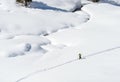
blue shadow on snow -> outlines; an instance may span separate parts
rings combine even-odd
[[[42,2],[33,1],[30,5],[30,8],[33,8],[46,10],[52,10],[56,11],[69,12],[66,10],[54,7],[49,6],[46,4]]]

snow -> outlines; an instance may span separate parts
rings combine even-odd
[[[72,11],[76,9],[77,8],[81,7],[81,1],[79,0],[50,0],[52,1],[48,0],[33,0],[35,1],[42,2],[46,4],[47,5],[58,8],[63,9],[68,11]],[[61,5],[61,3],[62,3],[62,4]]]
[[[96,81],[101,82],[101,81],[105,82],[107,81],[112,82],[114,81],[119,82],[120,79],[119,78],[120,71],[118,70],[120,69],[119,66],[120,65],[119,62],[119,54],[120,50],[116,50],[114,51],[110,51],[112,52],[105,53],[101,55],[94,56],[90,58],[85,59],[74,62],[61,67],[50,70],[51,71],[42,72],[30,77],[29,78],[22,81],[20,82],[34,82],[32,81],[39,82],[39,81],[46,82],[50,82],[48,81],[57,82],[65,82],[69,81],[70,82],[74,82],[72,81],[78,82],[82,81],[83,82],[87,82],[91,81],[96,82]]]
[[[3,46],[1,46],[2,49],[0,50],[1,56],[5,56],[10,54],[10,56],[24,55],[25,54],[24,50],[19,49],[19,47],[17,50],[17,46],[24,44],[30,43],[31,46],[34,42],[37,47],[37,49],[40,48],[42,52],[46,52],[47,51],[38,46],[39,44],[39,43],[35,41],[37,41],[41,42],[41,40],[43,39],[38,39],[41,37],[36,37],[41,35],[45,36],[49,34],[57,31],[61,29],[73,27],[85,22],[88,18],[88,14],[82,12],[79,14],[74,13],[66,11],[64,11],[61,9],[45,5],[44,6],[44,2],[35,2],[33,1],[30,8],[24,8],[17,5],[15,5],[15,0],[10,0],[12,1],[7,0],[5,1],[1,1],[0,16],[0,40],[1,38],[0,44],[3,45]],[[17,36],[20,36],[18,40],[13,40],[15,39],[13,38]],[[43,5],[35,8],[34,7],[34,6],[35,5]],[[21,42],[19,43],[17,43],[20,39]],[[34,37],[35,35],[35,39],[36,40],[31,40],[34,39]],[[47,41],[45,40],[46,41],[42,41],[43,43]],[[20,35],[25,35],[25,37],[23,36]],[[30,37],[32,36],[30,35],[34,35],[34,36]],[[15,52],[12,51],[16,50],[15,51]],[[53,10],[56,9],[58,10]],[[25,39],[27,40],[22,40]],[[16,42],[17,44],[15,44]],[[8,40],[9,39],[11,40]]]
[[[112,6],[108,4],[93,4],[91,5],[92,4],[88,5],[82,8],[82,10],[83,10],[89,13],[90,15],[90,19],[87,23],[83,24],[80,26],[76,27],[76,29],[72,28],[73,29],[69,29],[55,33],[54,33],[47,37],[52,41],[55,42],[62,44],[67,44],[68,46],[72,46],[82,44],[82,46],[85,41],[85,46],[87,41],[89,41],[89,43],[86,44],[92,45],[94,46],[95,43],[97,46],[100,40],[101,42],[105,44],[109,44],[110,45],[112,43],[118,43],[120,40],[118,37],[119,37],[119,29],[120,31],[119,26],[120,26],[119,21],[120,20],[119,17],[120,12],[118,11],[120,8],[115,6]],[[75,36],[76,37],[71,37],[71,36]],[[105,23],[107,22],[109,21],[109,23]],[[114,30],[114,34],[112,33]],[[116,9],[111,9],[114,8]],[[77,13],[79,13],[78,11]],[[105,12],[102,12],[103,11]],[[113,12],[115,13],[112,13]],[[114,21],[115,20],[117,21]],[[64,34],[65,33],[67,34]],[[103,42],[102,41],[103,39]]]
[[[0,0],[0,82],[81,82],[79,81],[86,82],[114,82],[112,81],[119,82],[120,80],[119,78],[120,74],[120,59],[119,61],[120,54],[120,37],[119,39],[120,31],[120,8],[118,5],[120,3],[115,0],[109,3],[109,0],[105,0],[98,3],[93,3],[89,1],[83,0],[84,1],[76,0],[34,0],[31,4],[30,8],[25,8],[15,4],[15,0]],[[81,6],[81,3],[85,4],[80,11],[70,12],[77,8]],[[82,55],[82,59],[79,60],[79,53],[83,54]],[[117,5],[113,3],[117,3]]]
[[[0,46],[1,44],[0,49],[0,53],[1,55],[0,56],[5,56],[12,57],[20,55],[26,55],[24,54],[30,51],[34,52],[37,51],[41,50],[42,49],[41,46],[45,45],[50,44],[50,41],[46,39],[43,37],[35,36],[31,35],[27,36],[29,35],[20,35],[22,36],[17,36],[12,39],[6,39],[8,40],[4,39],[6,40],[0,40]],[[45,51],[44,48],[43,50]]]
[[[101,0],[102,2],[109,3],[111,4],[120,6],[120,0]]]
[[[35,10],[25,9],[27,12],[20,11],[22,12],[21,14],[19,10],[18,12],[18,10],[11,13],[7,12],[5,12],[1,13],[0,18],[1,18],[0,20],[2,24],[1,28],[1,32],[8,33],[6,34],[10,33],[12,35],[29,34],[33,34],[40,35],[41,33],[44,34],[49,34],[49,33],[57,31],[59,29],[67,28],[70,27],[78,25],[86,20],[86,17],[81,17],[80,15],[71,13],[71,12],[69,13],[53,11],[49,11],[39,10],[41,11]],[[83,18],[82,20],[78,20],[81,18]],[[80,12],[83,14],[86,14],[82,12]],[[54,18],[56,19],[51,19]],[[5,18],[4,16],[5,14]],[[17,17],[17,21],[16,19]],[[73,22],[74,20],[74,24]],[[31,12],[33,13],[30,13]],[[61,19],[62,18],[64,19]],[[67,21],[68,20],[70,21]],[[65,22],[66,21],[68,22]],[[25,27],[27,28],[24,28]]]

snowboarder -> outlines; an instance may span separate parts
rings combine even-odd
[[[79,61],[82,57],[81,56],[81,53],[79,53]]]

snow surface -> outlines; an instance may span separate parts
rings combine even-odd
[[[0,15],[0,44],[4,46],[1,46],[2,49],[0,51],[0,56],[8,56],[12,54],[12,56],[16,56],[25,54],[24,50],[20,51],[22,50],[16,47],[23,44],[31,43],[29,44],[32,46],[34,41],[35,45],[39,46],[39,42],[40,44],[41,40],[44,40],[44,37],[43,39],[39,39],[42,37],[36,37],[36,36],[43,35],[47,35],[51,33],[55,32],[61,29],[68,28],[80,25],[82,23],[83,23],[88,20],[89,15],[82,11],[78,14],[66,11],[62,9],[53,7],[52,6],[44,5],[44,2],[37,1],[33,1],[33,3],[31,3],[31,7],[30,8],[26,8],[15,5],[15,0],[1,0],[0,11],[1,12]],[[14,40],[16,36],[20,37],[20,39],[18,40]],[[38,7],[34,8],[35,7],[34,5],[43,5]],[[26,42],[24,39],[23,36],[20,35],[25,35]],[[45,42],[46,44],[46,39],[45,41],[41,41],[44,43]],[[14,49],[17,49],[17,51],[14,51]],[[36,44],[36,40],[38,41]],[[74,8],[74,6],[71,7]],[[19,40],[19,44],[18,42]],[[35,36],[35,39],[34,37]],[[9,39],[11,40],[8,40]],[[33,39],[35,40],[32,40]]]
[[[81,0],[32,0],[34,1],[41,2],[41,4],[45,4],[50,6],[62,9],[69,11],[72,11],[76,9],[77,8],[81,7]]]
[[[119,3],[117,0],[111,0],[111,1],[117,2],[117,6],[112,2],[109,3],[110,0],[103,0],[105,3],[102,2],[98,3],[94,3],[84,0],[83,1],[77,0],[34,0],[31,4],[30,8],[25,8],[15,4],[15,0],[0,0],[0,82],[81,82],[79,81],[86,82],[111,82],[115,81],[116,82],[120,82],[120,62],[120,32],[120,6],[118,6]],[[69,12],[81,6],[81,2],[82,4],[87,3],[82,7],[81,11]],[[83,59],[79,60],[77,59],[79,58],[78,54],[81,53]]]
[[[120,0],[101,0],[102,2],[109,3],[111,4],[120,6]]]

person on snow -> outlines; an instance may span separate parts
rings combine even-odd
[[[81,56],[81,53],[79,53],[79,61],[82,57]]]

